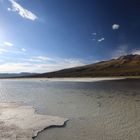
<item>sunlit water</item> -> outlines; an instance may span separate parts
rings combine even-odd
[[[68,82],[60,81],[62,82],[54,81],[49,81],[41,79],[32,79],[28,80],[24,79],[25,80],[0,80],[0,101],[21,101],[28,105],[32,105],[36,108],[39,113],[69,118],[69,121],[65,127],[61,128],[51,128],[46,130],[39,134],[40,135],[34,139],[37,140],[139,140],[140,138],[140,80],[119,80],[113,81],[87,82]]]

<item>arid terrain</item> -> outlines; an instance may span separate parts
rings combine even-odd
[[[103,61],[96,63],[84,66],[71,68],[67,69],[65,69],[53,72],[46,73],[33,75],[34,76],[26,76],[29,77],[47,77],[49,78],[58,77],[62,78],[60,77],[104,77],[121,76],[140,76],[140,55],[125,55],[127,56],[123,56],[116,59],[112,59],[107,61]]]

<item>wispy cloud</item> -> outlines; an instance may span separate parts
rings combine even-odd
[[[4,41],[3,44],[3,46],[11,47],[15,45],[14,44],[10,42],[6,41]]]
[[[105,40],[105,38],[102,38],[98,39],[98,42],[101,42]]]
[[[7,55],[10,54],[23,54],[23,51],[15,49],[13,50],[9,49],[11,50],[3,48],[0,48],[0,54],[8,53],[7,54]]]
[[[118,58],[118,57],[131,54],[136,55],[140,55],[140,49],[134,49],[130,50],[130,45],[126,44],[122,45],[121,45],[111,54],[112,56],[112,58]]]
[[[113,30],[118,30],[120,27],[120,25],[118,24],[113,24],[112,27]]]
[[[2,54],[8,51],[6,50],[8,49],[1,48],[0,49],[0,54]]]
[[[43,56],[38,56],[40,57],[33,57],[31,61],[31,59],[25,60],[23,60],[25,61],[21,63],[15,62],[9,62],[0,64],[0,72],[9,72],[7,73],[12,72],[16,73],[19,72],[36,72],[40,73],[45,72],[49,72],[63,69],[68,68],[79,66],[81,66],[85,64],[82,60],[78,59],[70,59],[56,58],[58,59],[54,58],[51,58]],[[49,61],[49,60],[53,60],[54,61]],[[43,61],[40,61],[41,60]]]
[[[21,49],[22,52],[26,52],[26,49],[24,48]]]
[[[112,56],[110,57],[114,58],[117,58],[121,56],[129,54],[128,47],[128,45],[126,44],[122,45],[121,45],[111,54]]]
[[[95,32],[93,32],[92,35],[96,36],[98,34]]]
[[[50,57],[42,56],[38,56],[34,58],[42,61],[54,61],[54,59]]]
[[[27,51],[26,50],[25,48],[20,48],[12,47],[15,45],[13,43],[6,41],[2,42],[4,43],[0,43],[0,54],[8,53],[8,54],[12,53],[10,54],[21,54]]]
[[[0,47],[10,47],[14,46],[14,44],[8,41],[3,41],[5,42],[0,43]]]
[[[36,62],[44,64],[53,64],[57,66],[57,65],[61,65],[63,67],[68,67],[79,66],[84,64],[82,60],[81,59],[77,59],[63,58],[54,58],[43,56],[36,56],[34,57],[33,57],[29,59],[27,59],[27,62]]]
[[[49,57],[43,56],[36,56],[34,57],[33,57],[29,59],[28,60],[28,61],[33,62],[42,62],[55,61],[54,59]]]
[[[92,35],[93,39],[92,37],[92,41],[94,41],[98,43],[99,42],[105,41],[105,38],[102,36],[104,35],[98,34],[95,32],[93,32]]]
[[[140,55],[140,49],[134,49],[134,51],[133,49],[131,53],[134,54]]]
[[[38,19],[38,18],[35,14],[28,10],[24,8],[14,0],[8,0],[11,2],[12,6],[11,8],[8,8],[8,11],[17,12],[21,17],[34,21]]]
[[[63,62],[63,66],[67,67],[70,68],[68,67],[72,67],[81,66],[85,64],[81,61],[83,60],[75,59],[63,59],[65,60],[61,62]],[[68,63],[68,66],[67,65]]]
[[[4,64],[0,64],[0,72],[3,73],[14,73],[21,72],[24,71],[22,72],[27,71],[28,73],[29,69],[31,69],[32,66],[27,63],[2,63]]]

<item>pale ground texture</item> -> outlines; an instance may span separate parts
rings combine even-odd
[[[58,117],[43,115],[35,114],[35,109],[32,107],[28,106],[24,106],[19,103],[9,102],[11,103],[0,103],[0,140],[32,140],[32,136],[33,137],[37,136],[38,132],[39,132],[43,130],[48,127],[53,126],[60,126],[64,125],[65,121],[67,121],[67,119]]]
[[[45,78],[49,81],[60,81],[73,82],[92,82],[103,81],[116,80],[121,80],[126,78],[120,78],[114,77],[116,78],[109,78],[105,77],[103,78]]]
[[[61,110],[59,111],[61,115],[69,118],[70,120],[66,128],[58,129],[59,128],[49,129],[45,134],[45,130],[34,140],[93,140],[140,140],[140,86],[139,88],[140,83],[137,79],[137,81],[133,80],[134,81],[113,81],[107,82],[85,83],[80,83],[72,85],[77,87],[73,91],[71,86],[69,86],[70,90],[65,89],[61,89],[61,93],[55,94],[55,98],[59,94],[56,103],[58,100],[58,108],[63,108],[64,112]],[[55,104],[54,109],[50,108],[55,112]],[[67,83],[67,89],[68,85],[73,83]],[[65,91],[63,95],[62,90]],[[80,86],[83,87],[84,88],[80,88]],[[59,115],[57,110],[58,117]],[[92,90],[89,89],[92,88]]]
[[[31,80],[38,81],[38,80],[45,81],[49,81],[56,82],[54,81],[59,82],[59,81],[62,82],[94,82],[103,81],[107,81],[122,80],[127,78],[129,77],[104,77],[98,78],[100,77],[94,78],[88,78],[84,77],[86,78],[82,78],[76,77],[78,78],[28,78],[28,80],[29,81],[33,81]],[[26,81],[27,79],[27,78],[16,78],[10,80],[19,80]],[[8,81],[11,79],[1,79],[2,82],[2,80],[6,81],[7,80]]]
[[[140,96],[134,97],[128,94],[129,95],[108,95],[108,94],[101,96],[103,95],[90,95],[89,93],[88,98],[85,98],[82,100],[82,97],[78,97],[83,101],[83,106],[82,103],[80,108],[77,102],[75,107],[74,106],[74,102],[73,104],[73,110],[80,116],[71,117],[69,116],[70,119],[69,124],[66,128],[59,129],[55,128],[53,129],[49,129],[45,134],[45,131],[38,136],[35,140],[67,140],[80,140],[140,140]],[[85,111],[85,106],[89,106],[88,107]],[[75,108],[79,108],[79,111],[76,109]],[[73,103],[76,99],[72,99],[74,100]]]

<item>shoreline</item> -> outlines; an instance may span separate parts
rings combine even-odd
[[[82,80],[82,81],[86,80],[84,81],[99,80],[115,80],[130,79],[140,79],[140,76],[109,76],[111,77],[105,76],[107,77],[104,76],[102,77],[0,77],[0,80],[11,79],[16,79],[20,80],[27,79],[25,80],[32,79],[44,80],[42,79],[47,80],[51,80],[49,81],[53,80],[57,80],[60,81],[58,80],[62,81],[65,80],[63,81],[67,80],[65,81],[70,80],[72,81],[73,80],[79,81]]]
[[[19,77],[21,78],[15,77],[17,78],[0,78],[0,80],[40,80],[55,81],[59,81],[74,82],[89,82],[104,81],[114,80],[118,80],[129,79],[126,77],[98,77],[92,78],[94,77],[88,78],[90,77],[83,77],[85,78],[81,77],[78,77],[74,78],[76,77],[70,78],[69,77],[63,78],[44,78],[46,77],[42,78],[29,78],[25,77],[23,78]]]

